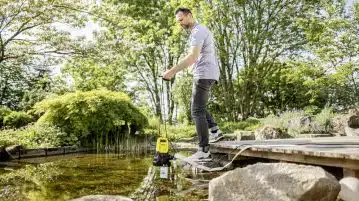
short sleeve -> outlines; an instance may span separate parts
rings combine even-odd
[[[205,36],[205,32],[202,30],[198,28],[195,28],[192,32],[190,36],[190,46],[194,46],[199,47],[201,48],[203,45]]]

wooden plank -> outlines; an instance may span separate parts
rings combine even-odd
[[[275,153],[296,154],[309,156],[324,157],[342,159],[359,160],[359,137],[321,137],[323,138],[303,139],[283,139],[265,140],[257,141],[253,140],[249,141],[222,141],[218,143],[211,145],[210,152],[215,153],[216,148],[230,149],[234,151],[250,146],[254,146],[250,149],[253,151],[271,152]]]
[[[213,145],[224,147],[234,146],[249,145],[259,145],[263,144],[270,145],[278,145],[285,144],[298,145],[302,145],[306,144],[308,145],[312,144],[333,145],[359,145],[359,137],[321,137],[317,138],[301,138],[281,139],[261,140],[257,140],[235,141],[221,141]]]
[[[348,158],[335,158],[319,156],[315,156],[314,153],[309,151],[305,152],[299,152],[299,154],[293,153],[274,152],[274,151],[268,148],[250,148],[247,150],[243,151],[242,156],[262,158],[275,160],[302,163],[320,165],[339,167],[351,169],[355,170],[359,170],[359,160],[355,160]],[[211,146],[210,149],[211,153],[225,153],[227,154],[234,155],[240,150],[233,151],[233,149],[218,147]]]

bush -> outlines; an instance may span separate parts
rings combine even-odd
[[[51,147],[72,146],[77,145],[78,141],[77,137],[73,134],[67,134],[61,131],[60,128],[46,124],[34,124],[36,125],[31,125],[14,130],[6,130],[0,131],[0,146],[21,145],[27,148],[38,148],[45,147],[49,148]]]
[[[126,123],[136,126],[137,130],[139,130],[148,124],[148,120],[136,107],[132,105],[130,98],[126,94],[118,92],[113,92],[106,90],[92,90],[94,91],[68,93],[64,95],[44,100],[34,106],[34,110],[39,114],[43,114],[37,122],[42,122],[57,126],[67,133],[73,133],[78,137],[84,137],[90,135],[88,134],[97,135],[107,134],[113,129]]]
[[[332,119],[334,116],[333,110],[330,108],[324,108],[321,112],[316,115],[315,115],[313,123],[314,124],[313,126],[314,128],[312,129],[316,131],[314,132],[318,132],[322,133],[323,132],[328,133],[332,126]]]
[[[289,111],[283,112],[280,116],[276,116],[272,114],[260,120],[263,125],[268,125],[275,128],[286,129],[288,125],[288,123],[292,120],[299,119],[305,116],[306,116],[304,112],[305,111],[297,110],[292,110],[294,111]]]
[[[20,112],[14,111],[12,112],[6,116],[5,116],[3,121],[4,125],[10,128],[19,128],[24,126],[32,122],[32,117],[25,112],[21,111]]]
[[[233,133],[237,130],[242,130],[251,131],[255,129],[256,128],[261,125],[261,122],[258,120],[254,118],[250,118],[245,121],[237,122],[226,122],[219,125],[220,129],[225,133]]]
[[[0,133],[0,147],[6,147],[12,145],[19,145],[21,144],[20,140],[21,132],[16,131],[18,130],[14,130],[10,129],[12,130],[1,130]]]
[[[183,138],[187,138],[191,137],[196,136],[196,129],[194,125],[169,125],[159,124],[159,119],[156,125],[156,120],[154,120],[155,118],[151,119],[150,120],[150,126],[145,129],[144,128],[145,134],[156,136],[165,136],[167,132],[167,136],[170,140],[174,141]]]
[[[326,108],[322,110],[312,118],[314,116],[308,115],[308,112],[300,111],[289,111],[285,112],[280,116],[270,115],[260,121],[265,125],[268,125],[275,128],[279,128],[283,130],[287,129],[287,132],[291,135],[295,135],[309,133],[328,133],[332,125],[331,120],[334,116],[333,112],[331,108]]]
[[[1,129],[4,125],[3,124],[4,117],[10,114],[11,112],[11,110],[9,108],[5,107],[0,107],[0,127]]]
[[[68,134],[64,132],[62,132],[60,128],[46,124],[36,124],[32,126],[31,126],[24,130],[24,132],[21,137],[21,143],[27,147],[35,148],[42,147],[54,147],[71,146],[78,145],[78,138],[73,134]]]

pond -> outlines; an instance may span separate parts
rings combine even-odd
[[[0,168],[0,200],[14,201],[19,200],[40,201],[69,200],[87,195],[97,195],[95,194],[108,195],[137,196],[135,192],[140,188],[144,178],[148,176],[151,169],[155,176],[151,182],[150,187],[144,190],[151,195],[145,199],[152,200],[198,200],[207,199],[208,193],[206,186],[206,181],[218,175],[210,174],[192,174],[176,166],[171,168],[171,175],[169,179],[159,179],[159,169],[152,166],[153,155],[141,156],[125,156],[117,154],[78,153],[74,154],[21,160],[21,167],[16,169],[6,168]],[[133,198],[137,200],[142,200],[143,198]]]

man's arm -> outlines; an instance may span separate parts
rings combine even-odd
[[[191,47],[188,54],[187,53],[186,57],[181,60],[180,61],[179,63],[167,71],[163,74],[163,78],[168,80],[172,78],[174,74],[188,67],[196,62],[200,54],[200,47],[196,46],[191,46]]]
[[[200,47],[194,46],[192,46],[189,51],[189,52],[186,57],[181,60],[180,61],[177,65],[172,68],[174,72],[175,73],[176,73],[190,66],[196,62],[200,54]]]

